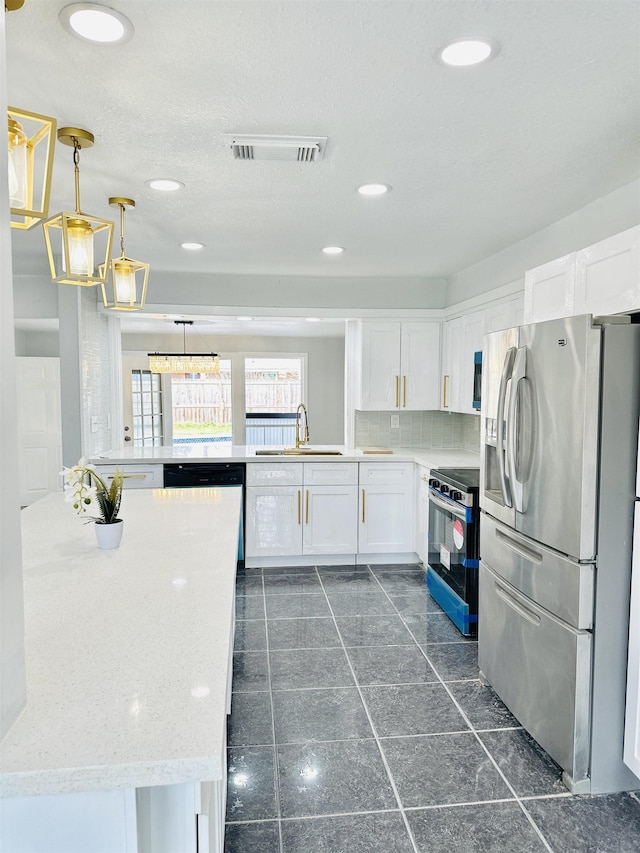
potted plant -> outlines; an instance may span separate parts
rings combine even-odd
[[[82,515],[97,511],[98,515],[92,515],[89,520],[94,519],[98,546],[102,549],[111,549],[119,547],[123,530],[123,521],[118,516],[121,502],[124,477],[124,471],[116,469],[109,486],[82,457],[75,466],[63,469],[65,500],[71,503],[76,513]]]

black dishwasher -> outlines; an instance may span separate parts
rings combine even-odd
[[[240,531],[238,547],[238,567],[244,567],[245,494],[246,468],[244,463],[234,462],[224,463],[164,463],[164,488],[171,488],[216,488],[232,486],[240,486],[242,490],[242,511],[240,521]]]

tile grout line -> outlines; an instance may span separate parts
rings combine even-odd
[[[549,853],[555,853],[526,808],[517,793],[480,737],[476,729],[456,698],[447,686],[429,659],[428,655],[421,647],[415,636],[394,604],[388,593],[378,578],[374,573],[376,580],[396,611],[403,624],[427,661],[434,671],[440,684],[444,688],[476,739],[482,749],[486,754],[498,773],[513,795],[520,808]]]
[[[372,719],[350,659],[336,620],[329,598],[324,587],[320,573],[318,571],[318,577],[320,581],[321,587],[325,595],[341,644],[343,650],[364,710],[372,730],[377,747],[399,808],[402,819],[415,853],[420,853],[401,801],[395,781],[380,742],[377,731]],[[369,574],[373,574],[369,566],[367,566]]]

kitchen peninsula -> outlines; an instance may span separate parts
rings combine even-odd
[[[59,493],[47,496],[22,512],[27,686],[27,706],[2,745],[2,851],[78,851],[222,851],[226,779],[226,718],[230,704],[231,655],[233,646],[235,573],[241,502],[240,488],[168,490],[148,489],[124,493],[121,512],[125,527],[121,548],[110,552],[98,550],[92,524],[82,524]]]

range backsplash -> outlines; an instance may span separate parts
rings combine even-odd
[[[480,452],[480,418],[475,415],[435,411],[387,412],[370,412],[356,411],[355,430],[355,444],[359,447],[384,447],[462,449]],[[392,418],[398,418],[399,427],[392,427]]]

